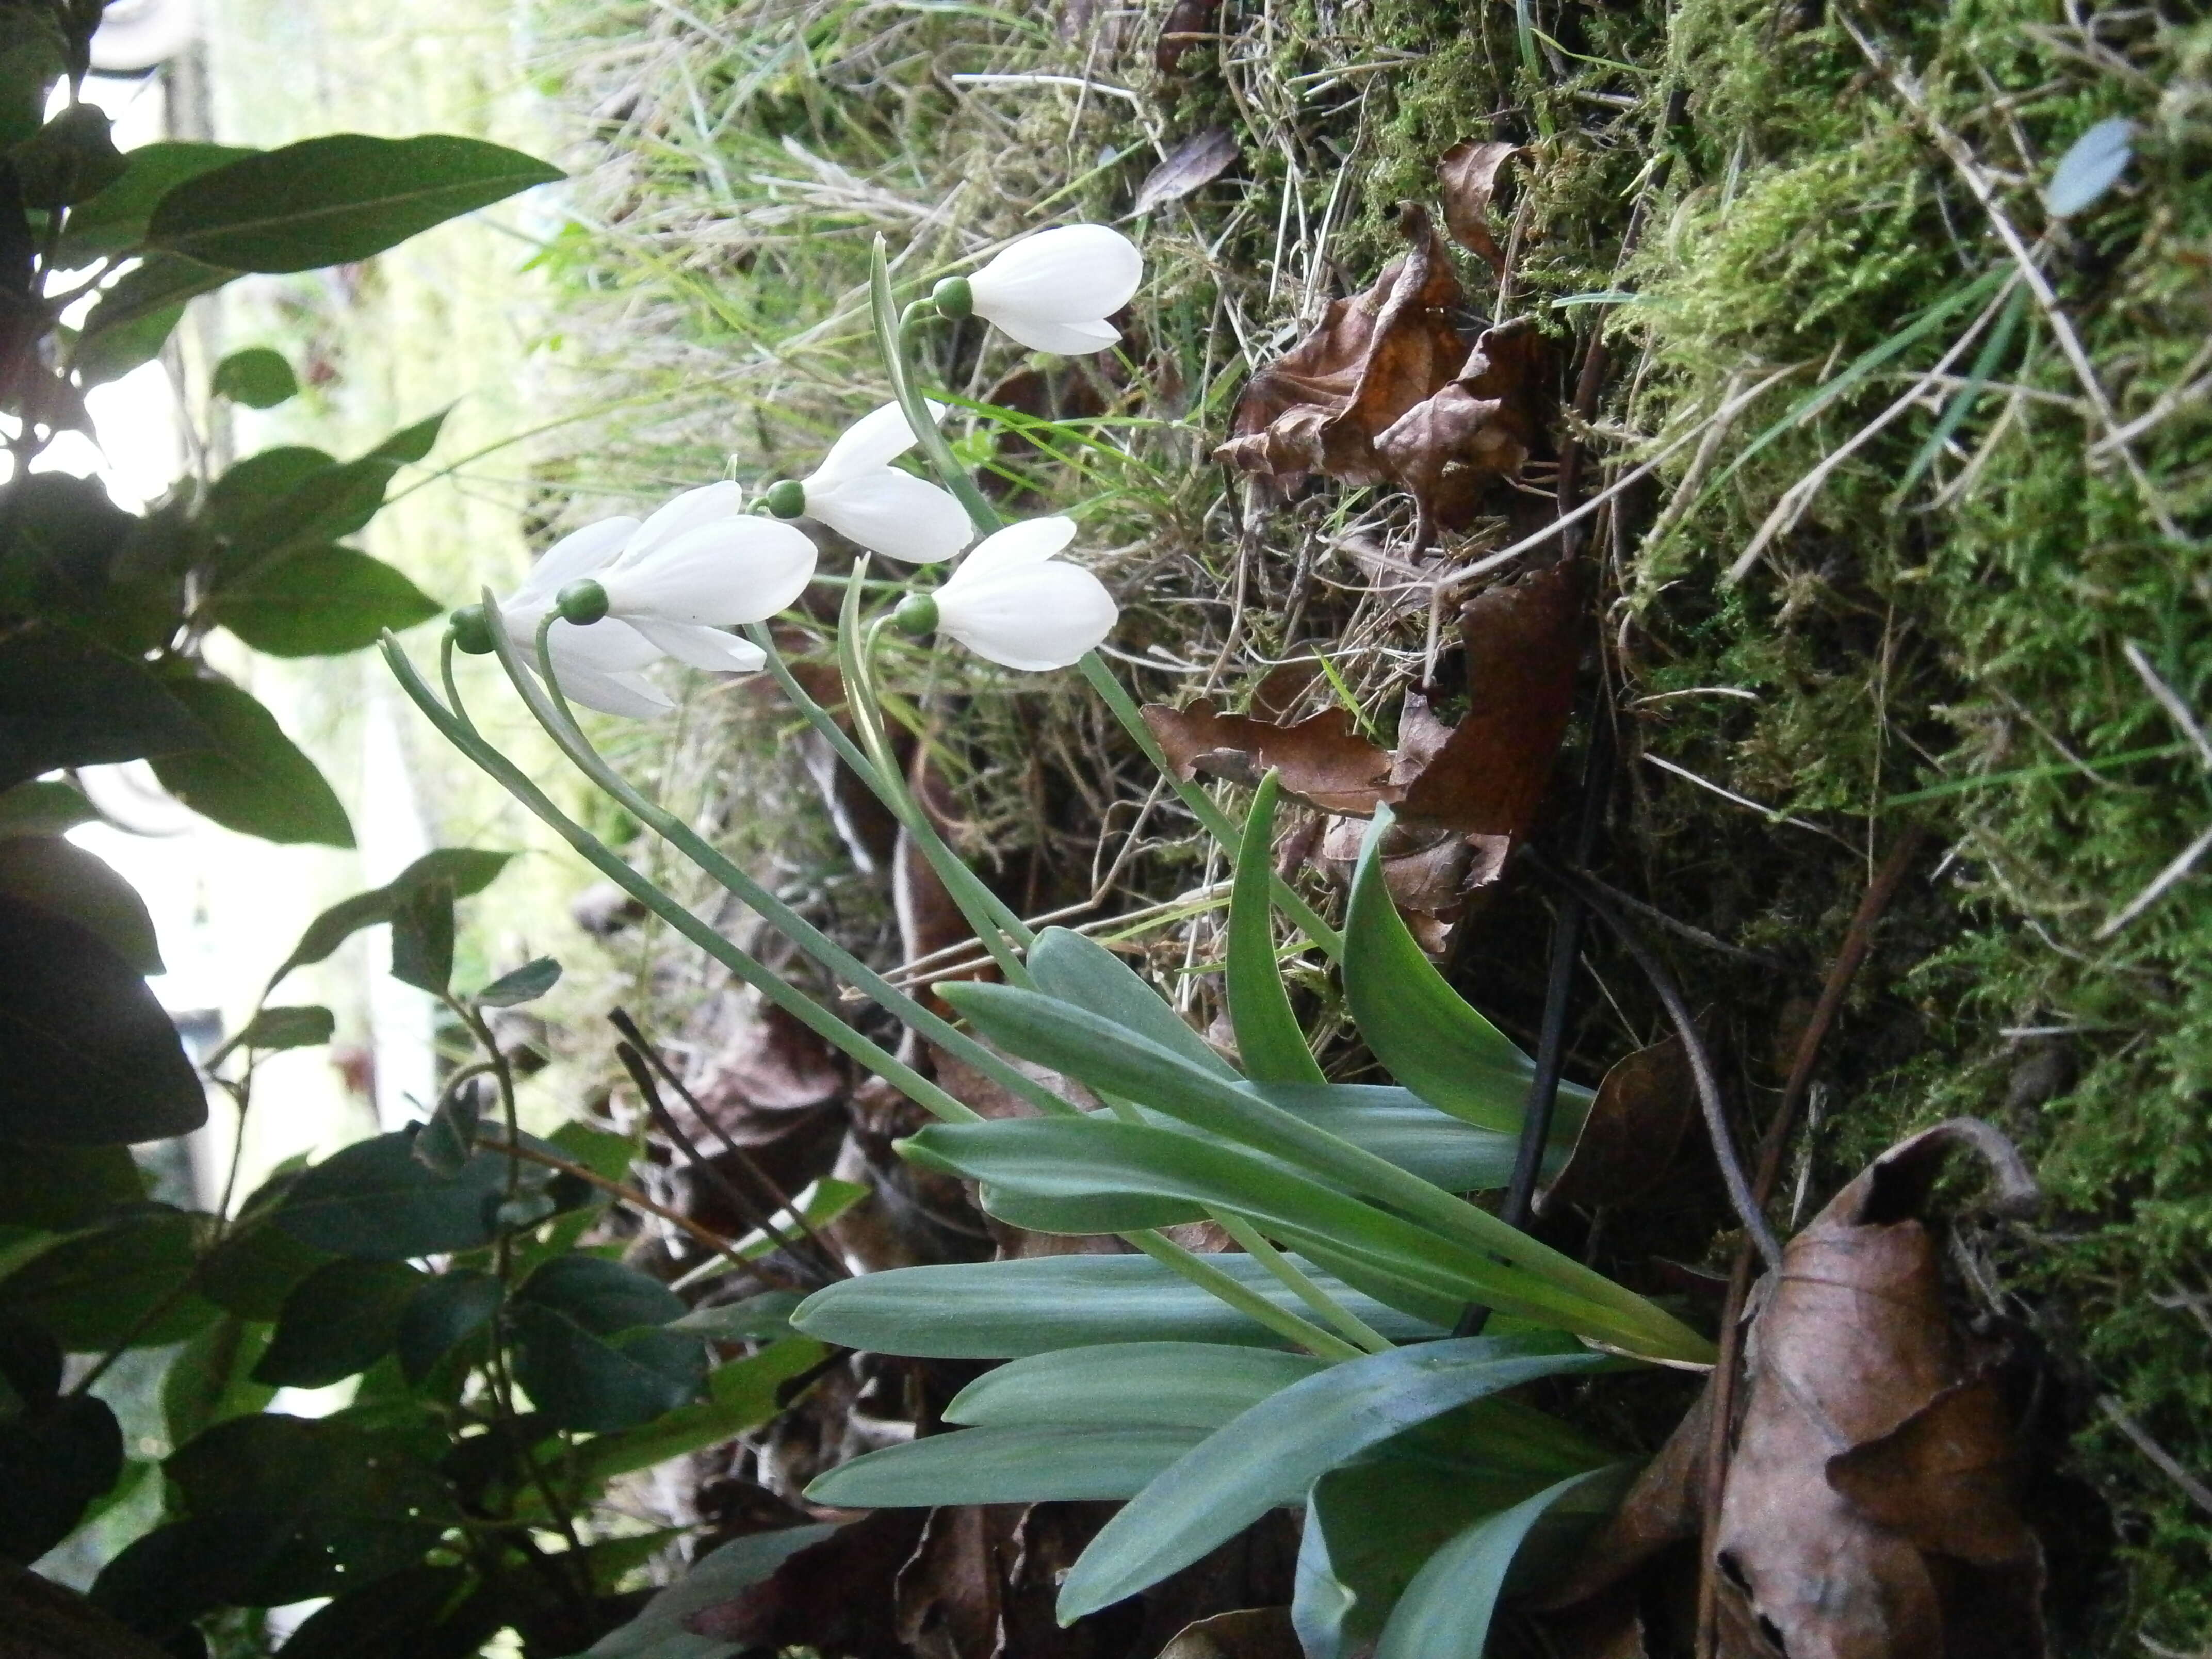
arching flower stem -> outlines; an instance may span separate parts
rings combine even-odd
[[[600,756],[569,714],[553,673],[548,637],[553,617],[539,625],[537,650],[546,685],[535,684],[511,641],[501,641],[498,653],[517,690],[556,744],[592,781],[832,974],[872,1000],[926,1039],[945,1049],[1047,1115],[1069,1115],[1078,1109],[890,983],[785,903],[676,816],[642,794]]]
[[[963,504],[980,532],[989,534],[1004,527],[1005,521],[954,455],[914,380],[906,345],[908,330],[938,314],[927,301],[917,301],[898,313],[890,289],[885,240],[879,234],[874,244],[871,279],[872,318],[896,398],[916,434],[921,449],[946,488]],[[1197,782],[1181,779],[1115,675],[1095,650],[1077,665],[1121,725],[1234,866],[1241,843],[1241,832],[1215,800]],[[1341,959],[1342,939],[1280,876],[1270,878],[1273,901],[1306,935],[1332,959]]]

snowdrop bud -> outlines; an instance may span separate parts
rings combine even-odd
[[[895,609],[891,622],[900,631],[914,637],[921,637],[937,631],[939,623],[939,611],[933,598],[927,594],[915,593],[906,596]]]
[[[1121,336],[1105,319],[1127,303],[1143,277],[1142,257],[1129,239],[1107,227],[1081,223],[1035,233],[1012,244],[966,282],[971,309],[1024,345],[1040,350],[1070,355],[1094,352],[1113,346]]]
[[[931,302],[940,313],[950,319],[963,319],[973,314],[974,304],[972,288],[967,278],[957,276],[951,276],[941,280],[933,289],[930,297]]]
[[[778,519],[788,520],[804,516],[806,511],[806,495],[804,485],[798,480],[787,478],[772,484],[764,493],[763,500],[769,512]]]
[[[797,500],[799,509],[864,548],[906,562],[933,563],[951,558],[971,540],[973,532],[964,507],[945,489],[889,465],[915,445],[916,437],[901,407],[894,402],[878,408],[856,422],[838,439],[815,471],[791,486],[793,494],[781,498],[785,506]],[[933,402],[927,404],[932,419],[941,419],[946,407]],[[781,514],[775,491],[770,491],[770,509]]]
[[[563,586],[556,598],[556,607],[563,620],[578,626],[586,626],[604,619],[609,613],[609,603],[604,586],[595,580],[584,579]]]
[[[483,655],[491,653],[495,648],[490,625],[483,604],[464,605],[450,614],[449,625],[456,647],[465,654]]]
[[[1039,672],[1071,665],[1102,641],[1118,620],[1118,607],[1099,579],[1088,570],[1058,559],[1076,534],[1073,520],[1054,517],[1014,524],[990,536],[964,558],[947,581],[927,599],[936,612],[936,628],[987,659],[1021,671]]]

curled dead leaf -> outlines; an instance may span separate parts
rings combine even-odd
[[[1188,781],[1199,773],[1255,786],[1269,769],[1280,769],[1285,793],[1327,811],[1370,814],[1383,797],[1390,767],[1390,755],[1359,734],[1348,710],[1334,707],[1287,726],[1244,715],[1221,714],[1210,700],[1201,698],[1182,709],[1149,704],[1141,713],[1181,779]]]
[[[1462,530],[1475,518],[1482,493],[1492,478],[1517,475],[1540,440],[1550,365],[1550,345],[1530,319],[1524,318],[1484,331],[1456,376],[1407,410],[1374,439],[1374,451],[1389,476],[1412,493],[1425,522],[1416,541],[1426,546],[1434,527]]]
[[[1149,173],[1138,190],[1131,211],[1140,216],[1188,196],[1219,176],[1239,158],[1239,149],[1233,134],[1226,127],[1214,127],[1184,139]]]
[[[1538,1199],[1538,1213],[1547,1213],[1554,1206],[1627,1205],[1665,1180],[1677,1150],[1699,1107],[1686,1052],[1679,1036],[1673,1036],[1625,1056],[1607,1071],[1586,1115],[1566,1164]]]
[[[1449,149],[1437,161],[1440,193],[1447,228],[1456,241],[1488,262],[1502,277],[1506,257],[1494,239],[1487,218],[1504,163],[1521,152],[1521,146],[1504,143],[1465,141]]]
[[[1242,1610],[1218,1614],[1188,1626],[1161,1650],[1158,1659],[1300,1659],[1302,1650],[1287,1607]]]
[[[691,1632],[751,1648],[806,1646],[859,1659],[902,1659],[905,1652],[895,1626],[893,1589],[897,1575],[920,1540],[929,1512],[912,1510],[878,1510],[787,1557],[771,1576],[732,1599],[692,1613],[683,1622]]]
[[[1501,876],[1511,844],[1505,837],[1474,836],[1400,823],[1388,831],[1379,854],[1384,886],[1423,951],[1441,956],[1449,945],[1450,929],[1465,915],[1471,898]],[[1312,859],[1316,867],[1341,887],[1349,889],[1368,829],[1364,819],[1337,815],[1329,818]]]
[[[1464,297],[1443,245],[1423,208],[1407,202],[1399,207],[1399,226],[1409,251],[1387,265],[1368,291],[1330,303],[1319,326],[1278,361],[1254,374],[1239,396],[1229,440],[1215,455],[1243,471],[1271,474],[1285,487],[1314,471],[1355,485],[1383,483],[1392,475],[1375,452],[1375,440],[1405,413],[1454,379],[1466,362],[1467,349],[1451,319]]]

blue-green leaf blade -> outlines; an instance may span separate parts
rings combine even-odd
[[[1133,1496],[1206,1437],[1203,1430],[969,1428],[865,1454],[818,1477],[805,1491],[810,1501],[847,1507],[943,1506],[953,1504],[1126,1499]]]
[[[1327,1368],[1329,1362],[1312,1356],[1246,1346],[1179,1342],[1136,1342],[1064,1350],[1014,1360],[968,1385],[944,1411],[945,1421],[969,1426],[1123,1429],[1167,1428],[1212,1431],[1273,1394]]]
[[[1273,817],[1279,786],[1279,774],[1271,769],[1256,789],[1243,836],[1234,876],[1227,934],[1225,980],[1230,1015],[1243,1068],[1255,1082],[1322,1085],[1327,1079],[1314,1059],[1295,1016],[1277,963],[1273,934],[1271,889]]]

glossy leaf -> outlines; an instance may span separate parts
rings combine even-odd
[[[683,1304],[665,1285],[618,1263],[587,1255],[558,1257],[538,1269],[516,1293],[507,1316],[515,1337],[515,1378],[538,1407],[562,1426],[604,1432],[630,1428],[691,1401],[707,1369],[703,1345],[697,1336],[659,1328],[682,1315]]]
[[[398,1131],[358,1142],[303,1172],[292,1185],[276,1216],[278,1226],[303,1244],[357,1259],[389,1261],[473,1249],[490,1243],[495,1235],[492,1215],[505,1194],[508,1160],[493,1151],[478,1152],[457,1177],[438,1176],[411,1156],[411,1135]],[[542,1182],[544,1172],[526,1164],[526,1178]]]
[[[137,975],[155,975],[165,972],[152,920],[137,891],[101,860],[58,836],[0,836],[0,894],[12,895],[75,921],[96,936]]]
[[[1280,775],[1271,769],[1255,793],[1236,865],[1227,934],[1225,978],[1229,1011],[1243,1067],[1251,1079],[1261,1084],[1325,1084],[1327,1079],[1310,1052],[1291,1005],[1276,957],[1272,922],[1273,828]]]
[[[180,300],[151,307],[125,319],[109,321],[97,330],[88,329],[79,339],[70,361],[80,386],[87,390],[114,382],[157,358],[185,314],[186,303]]]
[[[395,978],[435,995],[443,994],[450,983],[455,945],[454,890],[449,883],[434,880],[411,884],[393,903],[391,916],[391,972]]]
[[[1581,1495],[1617,1489],[1626,1471],[1617,1467],[1571,1476],[1504,1510],[1473,1524],[1438,1551],[1420,1570],[1399,1600],[1376,1650],[1376,1659],[1482,1659],[1494,1609],[1516,1557],[1530,1532],[1548,1513]]]
[[[252,1376],[255,1381],[273,1385],[319,1388],[365,1370],[396,1347],[402,1317],[428,1276],[403,1262],[343,1259],[320,1267],[295,1285],[283,1304],[272,1340]]]
[[[1198,1429],[1210,1431],[1271,1395],[1327,1368],[1328,1362],[1315,1357],[1243,1346],[1175,1342],[1139,1342],[1065,1350],[1014,1360],[966,1386],[944,1411],[945,1421],[969,1426]]]
[[[164,1375],[161,1391],[162,1417],[171,1445],[182,1445],[216,1423],[262,1412],[276,1395],[274,1385],[255,1382],[251,1376],[274,1334],[272,1326],[227,1313],[184,1343]]]
[[[314,764],[288,738],[268,710],[246,692],[223,680],[193,678],[170,681],[171,691],[213,738],[210,746],[154,758],[154,770],[165,788],[188,806],[228,829],[279,843],[311,843],[349,848],[356,843],[344,809]]]
[[[9,148],[8,158],[22,201],[30,207],[50,211],[94,198],[122,179],[128,163],[113,142],[110,116],[89,100],[69,102],[49,117],[36,133]]]
[[[114,1413],[103,1400],[81,1395],[34,1401],[0,1419],[0,1490],[7,1492],[7,1502],[0,1506],[0,1557],[19,1562],[34,1561],[73,1532],[89,1506],[114,1486],[124,1468],[123,1440]]]
[[[801,1337],[776,1341],[753,1356],[718,1366],[707,1375],[704,1399],[672,1410],[640,1427],[597,1436],[574,1450],[566,1465],[572,1476],[587,1485],[595,1485],[745,1433],[770,1420],[784,1407],[783,1390],[820,1364],[829,1352],[821,1343]]]
[[[1368,832],[1354,878],[1346,922],[1343,981],[1346,1002],[1364,1042],[1398,1082],[1449,1114],[1501,1133],[1517,1134],[1532,1061],[1448,985],[1412,937],[1387,890],[1379,853],[1391,816],[1383,807]],[[1559,1115],[1575,1116],[1568,1090],[1562,1088]]]
[[[1468,1402],[1542,1376],[1600,1369],[1605,1357],[1531,1339],[1477,1337],[1403,1348],[1344,1363],[1277,1393],[1225,1425],[1159,1476],[1108,1523],[1067,1574],[1058,1603],[1060,1617],[1066,1622],[1129,1596],[1202,1556],[1276,1506],[1299,1501],[1322,1476],[1386,1439]]]
[[[189,179],[254,154],[249,149],[203,143],[162,141],[138,146],[125,152],[126,170],[117,180],[70,210],[58,248],[58,263],[64,267],[87,265],[100,257],[118,255],[139,245],[153,208],[169,190]]]
[[[285,1639],[283,1650],[295,1659],[471,1659],[505,1621],[498,1598],[480,1588],[471,1574],[459,1567],[417,1565],[353,1587],[311,1614]]]
[[[492,981],[471,999],[480,1006],[497,1008],[514,1006],[540,998],[552,989],[562,975],[562,965],[553,958],[539,957]]]
[[[218,364],[210,379],[211,392],[255,410],[277,406],[297,394],[300,386],[289,362],[282,354],[268,347],[252,347],[232,354]]]
[[[230,1042],[230,1047],[269,1053],[328,1043],[335,1030],[335,1019],[329,1009],[317,1006],[279,1006],[262,1007]]]
[[[1282,1339],[1157,1261],[1140,1255],[1072,1255],[1012,1261],[895,1268],[836,1283],[810,1296],[792,1316],[793,1328],[827,1341],[865,1351],[932,1358],[994,1359],[1121,1342],[1171,1340],[1273,1348]],[[1442,1333],[1346,1286],[1303,1260],[1297,1264],[1357,1316],[1395,1340],[1419,1340]],[[1212,1257],[1210,1264],[1281,1307],[1298,1307],[1291,1292],[1249,1255],[1233,1252]]]
[[[321,449],[303,446],[276,446],[239,459],[210,484],[205,501],[205,514],[213,527],[224,537],[234,539],[259,515],[315,476],[339,465],[335,458]]]
[[[0,836],[59,836],[82,823],[97,821],[100,815],[79,790],[67,783],[58,781],[21,783],[0,793]]]
[[[669,1323],[668,1329],[685,1332],[717,1342],[767,1341],[791,1335],[790,1316],[803,1299],[797,1292],[769,1290],[727,1304],[695,1309]]]
[[[352,933],[390,921],[397,907],[418,888],[435,883],[449,884],[455,897],[467,897],[483,890],[503,869],[514,854],[468,848],[438,848],[413,861],[390,884],[349,897],[320,914],[311,922],[290,955],[268,981],[271,988],[294,969],[326,960]]]
[[[131,1154],[123,1146],[38,1146],[0,1140],[0,1227],[61,1232],[81,1228],[100,1219],[113,1207],[142,1200],[145,1195],[144,1179]]]
[[[153,1347],[182,1340],[215,1321],[218,1310],[193,1290],[194,1265],[207,1233],[208,1218],[151,1206],[99,1228],[66,1237],[0,1279],[0,1310],[48,1330],[70,1352],[98,1352],[116,1346]]]
[[[845,1507],[935,1507],[955,1504],[1130,1499],[1204,1439],[1203,1431],[1170,1428],[1091,1430],[1011,1427],[967,1429],[863,1454],[817,1478],[805,1491],[809,1501]]]
[[[559,171],[511,149],[468,138],[435,134],[397,140],[338,133],[244,158],[184,181],[164,195],[148,223],[149,246],[240,270],[289,272],[362,260],[438,223],[562,176]]]
[[[56,769],[124,761],[206,745],[212,734],[172,691],[143,666],[76,635],[48,628],[31,628],[0,637],[0,787],[11,786]]]
[[[82,926],[19,898],[0,896],[0,1137],[39,1143],[89,1146],[150,1141],[189,1133],[206,1121],[204,1091],[170,1020],[138,973]]]
[[[396,1347],[403,1373],[411,1385],[419,1385],[451,1352],[489,1329],[504,1299],[504,1289],[495,1276],[476,1269],[452,1268],[416,1285],[397,1323]]]
[[[80,352],[88,349],[95,341],[156,316],[179,316],[187,301],[222,287],[236,277],[238,271],[197,260],[168,254],[156,254],[138,262],[106,286],[85,321]]]
[[[395,568],[349,547],[330,545],[301,549],[238,580],[224,582],[210,599],[206,614],[256,649],[283,658],[342,654],[374,644],[385,630],[401,631],[439,614],[441,607]]]

